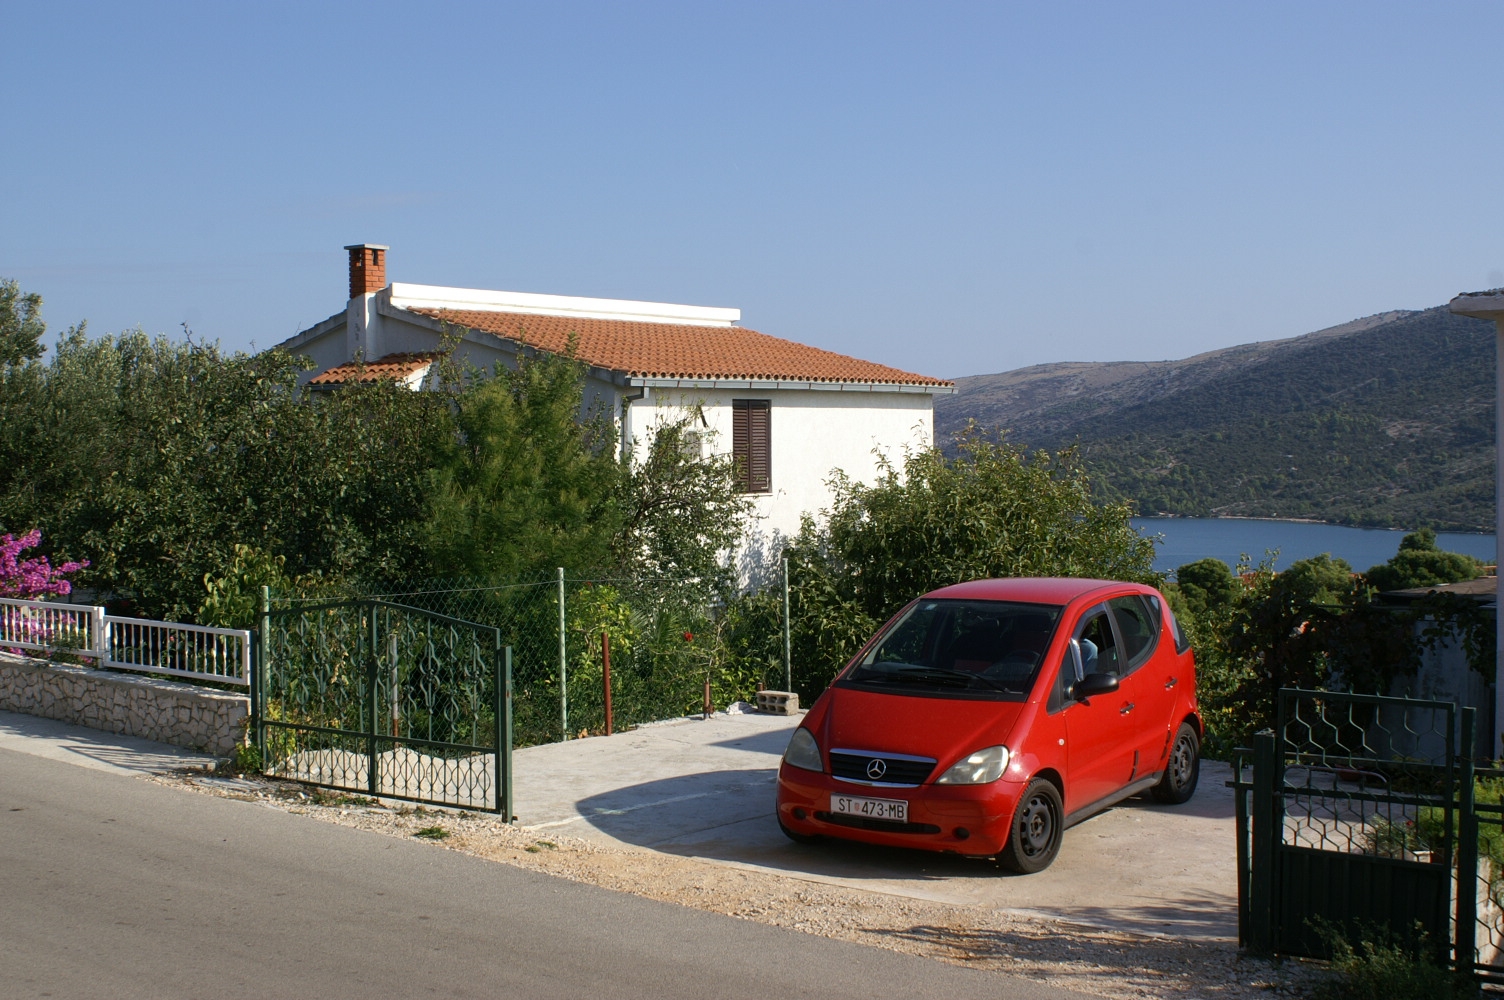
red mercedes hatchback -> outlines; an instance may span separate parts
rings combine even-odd
[[[935,591],[909,604],[866,644],[810,709],[788,744],[779,772],[776,813],[783,832],[800,843],[832,838],[996,858],[1013,871],[1038,872],[1055,860],[1065,827],[1138,792],[1151,791],[1160,802],[1188,801],[1196,788],[1202,724],[1197,703],[1195,664],[1188,644],[1159,591],[1139,584],[1079,579],[976,580]]]

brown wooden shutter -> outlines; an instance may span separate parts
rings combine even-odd
[[[741,487],[744,492],[762,493],[771,492],[770,400],[733,400],[733,454]]]

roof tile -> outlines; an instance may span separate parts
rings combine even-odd
[[[368,363],[350,362],[330,368],[311,379],[308,384],[318,386],[333,386],[352,381],[368,384],[384,380],[401,381],[427,368],[438,355],[433,353],[393,353]]]
[[[620,320],[521,314],[489,311],[413,308],[412,312],[556,353],[566,351],[571,334],[577,337],[576,355],[581,361],[639,378],[866,383],[950,387],[953,382],[920,375],[782,339],[741,327],[700,326]]]

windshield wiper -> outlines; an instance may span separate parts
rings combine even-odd
[[[968,687],[973,683],[978,683],[994,690],[1009,691],[1010,689],[981,674],[940,667],[909,664],[899,666],[897,672],[900,676],[918,679],[926,677],[965,680]]]

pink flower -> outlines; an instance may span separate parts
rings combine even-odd
[[[0,597],[26,600],[46,596],[65,596],[71,593],[72,583],[66,578],[89,565],[87,561],[70,561],[54,568],[45,555],[23,560],[19,556],[24,550],[35,547],[41,540],[40,529],[34,529],[18,538],[11,534],[0,535]]]

